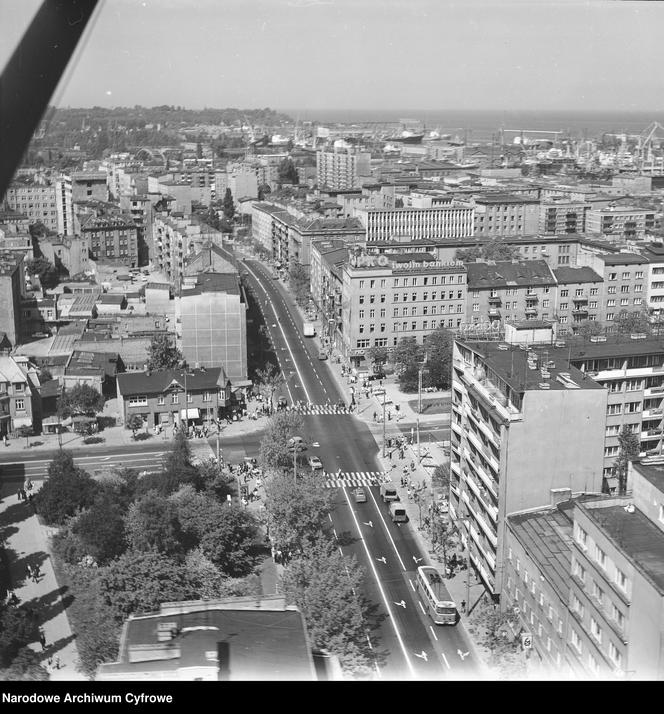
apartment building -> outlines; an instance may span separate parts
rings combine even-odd
[[[645,309],[647,305],[647,296],[649,264],[647,259],[636,253],[622,253],[606,254],[599,257],[603,264],[604,296],[605,321],[609,324],[624,310],[631,311]]]
[[[587,217],[586,231],[620,240],[634,240],[641,239],[655,228],[655,210],[643,209],[637,207],[619,206],[592,207],[588,212]]]
[[[81,236],[86,240],[92,260],[120,264],[131,268],[138,267],[138,235],[136,226],[132,218],[127,215],[91,215],[81,222]]]
[[[664,469],[661,458],[631,464],[629,482],[632,491],[627,497],[584,501],[575,504],[569,605],[570,615],[567,650],[569,660],[578,676],[585,678],[644,680],[663,680],[664,675]]]
[[[362,209],[356,210],[356,214],[365,228],[367,243],[378,241],[392,240],[401,236],[407,236],[412,240],[463,238],[471,236],[474,231],[474,207],[453,204],[444,206],[427,208]]]
[[[348,245],[344,240],[329,240],[313,241],[311,248],[310,279],[310,289],[311,297],[317,309],[321,311],[324,318],[324,336],[333,336],[340,325],[342,317],[343,267],[349,258]]]
[[[552,491],[567,488],[571,493],[600,492],[602,481],[601,473],[607,393],[599,384],[569,364],[566,349],[552,344],[528,349],[499,342],[475,342],[456,340],[453,353],[450,482],[450,516],[460,532],[463,544],[469,549],[470,559],[489,593],[496,598],[505,590],[504,538],[506,515],[542,507],[550,503]]]
[[[566,338],[571,364],[602,386],[607,391],[607,407],[603,465],[604,492],[614,492],[618,484],[612,474],[614,462],[619,452],[618,436],[623,425],[627,424],[640,439],[642,455],[662,450],[663,441],[664,395],[664,340],[657,338],[643,339],[639,336],[594,336],[587,340]]]
[[[363,151],[358,151],[353,148],[336,148],[332,150],[321,150],[316,152],[316,178],[319,188],[343,189],[359,188],[364,180],[371,180],[371,153]]]
[[[108,175],[106,171],[81,171],[72,173],[72,201],[75,202],[89,200],[97,200],[105,202],[109,200]]]
[[[476,324],[489,321],[549,320],[554,317],[556,297],[556,278],[544,260],[521,261],[500,261],[485,263],[479,262],[467,264],[468,278],[468,301],[466,307],[466,322]]]
[[[38,240],[39,249],[44,257],[55,266],[63,268],[70,277],[84,272],[90,269],[89,256],[90,247],[89,242],[90,233],[86,232],[81,235],[67,236],[58,235],[52,236],[41,236]]]
[[[557,285],[557,294],[555,300],[555,314],[558,325],[557,334],[561,336],[571,332],[582,323],[587,320],[603,323],[605,318],[604,304],[602,299],[604,284],[603,278],[589,267],[561,267],[553,270]]]
[[[353,364],[360,365],[368,347],[394,347],[404,337],[415,337],[420,344],[426,335],[440,326],[455,328],[463,322],[466,296],[466,267],[459,261],[444,263],[427,254],[417,253],[372,255],[357,249],[349,251],[348,261],[342,267],[341,319],[335,337],[336,345]]]
[[[475,196],[472,200],[475,209],[474,220],[474,233],[478,236],[499,236],[532,235],[538,231],[539,217],[539,199],[505,194],[490,194],[486,195]]]
[[[75,233],[74,217],[72,199],[72,182],[70,177],[65,175],[51,176],[38,174],[32,178],[23,178],[13,181],[6,193],[5,200],[9,208],[23,214],[28,217],[31,223],[41,222],[51,231],[67,235]]]
[[[235,382],[247,379],[246,301],[237,274],[225,274],[207,272],[199,274],[194,288],[182,290],[180,301],[182,332],[182,353],[189,364],[204,367],[218,367],[223,369],[228,378]]]
[[[647,278],[647,287],[645,299],[646,299],[648,308],[653,311],[656,315],[660,315],[664,304],[664,244],[660,242],[649,243],[639,248],[639,252],[648,261]]]
[[[542,201],[539,209],[538,226],[537,231],[543,235],[563,235],[584,233],[586,229],[586,217],[591,205],[583,202],[569,200],[564,198],[549,198]]]
[[[15,347],[20,343],[22,334],[21,327],[21,300],[27,296],[26,285],[25,255],[18,251],[5,251],[0,253],[0,332],[4,332],[11,345]]]
[[[120,206],[125,213],[131,216],[134,223],[137,229],[137,236],[139,256],[139,265],[147,265],[154,255],[153,232],[152,226],[153,222],[154,212],[153,204],[148,195],[135,195],[120,196]]]
[[[174,212],[169,215],[165,213],[160,213],[155,216],[153,226],[154,261],[161,271],[167,275],[172,284],[179,285],[185,273],[186,260],[196,255],[206,240],[206,236],[202,231],[201,225],[192,223],[191,218]]]

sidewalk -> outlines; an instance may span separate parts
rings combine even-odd
[[[10,586],[20,601],[20,606],[33,610],[36,626],[43,628],[46,644],[43,649],[38,641],[30,643],[30,647],[39,654],[42,666],[49,671],[51,680],[86,680],[85,676],[76,670],[79,655],[66,611],[71,599],[64,588],[59,587],[53,568],[49,546],[50,529],[41,524],[31,505],[17,500],[16,493],[9,493],[8,485],[2,485],[0,492],[0,524],[10,578]],[[31,567],[39,566],[41,574],[37,583],[27,577],[26,567],[29,563]],[[52,664],[48,665],[48,659],[52,657]]]

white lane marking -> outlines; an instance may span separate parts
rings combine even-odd
[[[429,625],[431,632],[435,640],[438,641],[438,638],[436,634],[432,625]]]
[[[352,507],[349,495],[344,487],[343,492],[348,504],[351,515],[354,521],[363,546],[367,556],[368,562],[373,573],[384,603],[390,617],[390,622],[395,632],[396,636],[412,678],[416,679],[416,673],[404,644],[401,634],[396,624],[396,620],[394,616],[385,592],[366,542],[363,536],[355,513]]]
[[[380,510],[380,508],[371,490],[369,490],[369,494],[371,497],[376,507],[379,517],[390,540],[401,565],[403,570],[405,571],[407,570],[404,564],[398,551],[395,543],[389,531],[386,523]]]
[[[74,456],[74,461],[93,460],[99,461],[111,458],[127,458],[128,454],[125,452],[103,456]],[[3,467],[15,465],[29,465],[45,463],[51,463],[52,459],[31,459],[29,460],[14,462],[8,462],[0,461],[0,467]],[[168,453],[165,451],[153,451],[149,452],[139,452],[133,453],[129,452],[132,457],[141,457],[151,455],[158,455]]]
[[[450,665],[444,653],[441,653],[441,655],[445,664],[448,669],[451,669]]]
[[[409,582],[411,587],[413,590],[414,592],[416,589],[411,579],[409,577]]]
[[[306,397],[307,401],[312,401],[309,394],[304,382],[303,378],[293,354],[289,343],[284,331],[282,324],[278,321],[277,323],[281,331],[282,335],[292,359]],[[265,289],[261,284],[261,287],[267,296],[271,304],[273,302]],[[291,401],[293,401],[292,394],[291,396]],[[286,383],[287,389],[289,385]],[[248,269],[251,271],[251,268]],[[276,311],[275,314],[276,317]]]
[[[328,513],[328,517],[330,521],[331,522],[332,522],[332,518],[330,513]]]
[[[337,537],[336,529],[333,528],[333,531],[335,539],[338,540],[338,535]]]
[[[426,616],[426,611],[423,606],[421,602],[421,601],[418,600],[418,603],[424,615],[425,614]]]

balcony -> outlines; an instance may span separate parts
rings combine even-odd
[[[528,290],[525,296],[526,300],[531,301],[535,301],[536,303],[539,299],[539,297],[536,292],[532,290]]]
[[[577,296],[573,298],[573,302],[577,305],[587,305],[588,303],[588,297],[586,296]]]
[[[572,315],[579,316],[588,315],[588,309],[585,307],[576,306],[572,311]]]
[[[500,319],[501,317],[501,312],[497,309],[493,308],[489,308],[488,315],[490,319]]]
[[[502,300],[500,296],[489,296],[488,301],[489,305],[496,306],[498,306],[496,307],[502,306]]]
[[[537,312],[537,308],[534,306],[527,306],[525,309],[525,314],[528,316],[536,316],[538,311]]]

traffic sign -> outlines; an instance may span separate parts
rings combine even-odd
[[[531,649],[533,643],[532,634],[528,632],[521,633],[521,641],[523,649]]]

